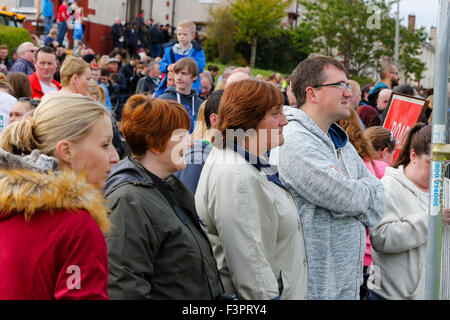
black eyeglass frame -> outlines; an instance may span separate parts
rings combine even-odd
[[[350,83],[346,83],[342,81],[339,82],[326,84],[318,84],[320,85],[310,86],[313,88],[319,88],[328,86],[332,86],[339,87],[339,88],[344,90],[346,89],[352,90],[352,85]],[[342,87],[342,85],[345,85],[346,88],[344,89]]]

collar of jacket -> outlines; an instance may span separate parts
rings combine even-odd
[[[239,154],[259,171],[264,173],[267,176],[268,180],[284,188],[285,187],[279,178],[278,173],[278,169],[276,165],[271,164],[263,157],[259,157],[253,154],[249,153],[246,149],[241,146],[237,144],[232,144],[234,145],[227,146]]]
[[[118,187],[122,185],[127,184],[139,185],[149,187],[155,187],[155,185],[151,178],[147,173],[145,168],[137,161],[130,157],[126,157],[117,164],[113,165],[112,170],[106,181],[105,190],[105,196],[107,196]],[[169,179],[164,179],[163,182]]]
[[[284,106],[283,111],[287,118],[288,122],[298,122],[304,127],[311,133],[317,136],[322,140],[331,146],[330,139],[333,144],[335,149],[343,148],[346,144],[348,140],[348,136],[346,132],[340,126],[333,122],[330,127],[326,135],[319,127],[311,118],[309,115],[299,108],[296,107]]]
[[[16,156],[0,149],[0,220],[8,218],[16,214],[23,214],[27,221],[40,212],[53,212],[59,210],[72,210],[83,209],[87,211],[105,234],[110,229],[110,223],[106,215],[107,211],[101,190],[92,185],[87,183],[83,175],[77,175],[71,170],[58,170],[58,165],[56,159],[42,155],[36,149],[30,156],[24,157]]]

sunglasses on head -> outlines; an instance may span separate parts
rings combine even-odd
[[[39,105],[40,101],[38,100],[32,99],[28,97],[22,97],[17,100],[20,102],[27,102],[29,103],[35,108]]]

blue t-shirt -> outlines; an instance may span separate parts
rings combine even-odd
[[[45,17],[53,17],[53,2],[50,0],[44,0],[42,4],[42,9],[44,18]]]

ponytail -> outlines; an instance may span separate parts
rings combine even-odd
[[[397,169],[401,165],[406,167],[410,161],[410,151],[414,149],[415,153],[419,156],[425,154],[429,154],[430,152],[431,139],[432,129],[431,125],[427,125],[423,123],[416,123],[409,131],[406,137],[401,150],[399,156],[392,166]]]
[[[33,135],[33,127],[34,123],[32,117],[27,117],[20,121],[17,121],[9,125],[2,133],[0,138],[1,142],[1,148],[4,150],[17,155],[28,154],[34,149],[38,148],[38,144]]]

